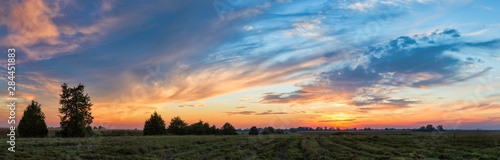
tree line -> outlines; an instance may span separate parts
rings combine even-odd
[[[59,104],[62,105],[58,108],[60,115],[60,124],[61,130],[55,133],[57,137],[83,137],[93,135],[92,128],[90,125],[93,121],[93,117],[91,114],[91,108],[93,105],[90,101],[90,96],[84,92],[85,85],[81,84],[74,87],[70,87],[65,83],[61,85],[61,91]],[[192,124],[188,124],[178,116],[171,119],[168,127],[160,114],[155,111],[150,118],[145,121],[143,131],[143,135],[162,135],[166,134],[177,135],[238,135],[237,131],[233,125],[227,122],[219,128],[201,120]],[[23,116],[20,121],[17,129],[20,137],[46,137],[48,133],[47,126],[45,122],[45,116],[41,108],[41,104],[34,100],[25,108]],[[250,135],[267,134],[284,134],[288,132],[313,131],[326,131],[341,130],[337,128],[318,127],[314,129],[310,127],[302,127],[285,129],[276,129],[270,126],[263,128],[258,128],[253,125],[250,129],[242,131]],[[441,124],[436,127],[430,124],[416,129],[411,129],[414,131],[422,131],[426,132],[441,131],[445,131]],[[99,128],[95,127],[93,129],[101,129],[105,127],[99,126]],[[363,130],[373,130],[368,127]],[[347,130],[357,130],[355,127]]]
[[[172,118],[167,128],[165,122],[161,116],[155,111],[148,120],[144,123],[143,135],[161,135],[165,134],[180,135],[237,135],[236,128],[235,130],[234,126],[227,122],[220,128],[218,128],[214,125],[210,126],[209,122],[204,122],[201,120],[195,123],[189,125],[183,120],[179,116]]]
[[[414,131],[432,132],[436,131],[440,132],[445,131],[442,125],[437,125],[439,126],[435,127],[431,124],[430,124],[426,126],[422,126],[418,129],[414,129]]]

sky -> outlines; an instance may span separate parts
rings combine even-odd
[[[219,127],[227,121],[237,128],[262,127],[286,128],[299,126],[352,128],[372,127],[417,128],[426,124],[443,125],[445,129],[500,129],[500,34],[500,1],[444,0],[439,1],[421,0],[317,0],[313,1],[285,0],[234,0],[142,1],[123,0],[89,1],[49,0],[0,1],[0,48],[5,54],[10,47],[16,48],[17,120],[21,117],[25,108],[31,100],[40,102],[49,127],[59,127],[59,96],[63,82],[73,86],[83,83],[92,103],[93,126],[102,126],[113,129],[142,129],[145,121],[155,110],[168,122],[177,115],[191,124],[201,120]],[[7,56],[3,55],[0,62],[2,69],[0,82],[7,89]],[[8,107],[0,107],[0,127],[7,127]],[[6,103],[8,95],[5,88],[0,98],[2,105]]]

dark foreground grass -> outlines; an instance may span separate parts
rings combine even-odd
[[[275,135],[267,136],[263,135],[255,136],[244,135],[230,136],[125,136],[81,138],[30,138],[18,139],[15,153],[8,152],[5,144],[4,151],[0,153],[1,159],[192,159],[318,159],[455,159],[500,159],[500,136],[483,134],[431,134],[303,134]]]

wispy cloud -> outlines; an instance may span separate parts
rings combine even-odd
[[[82,23],[84,19],[75,19],[78,10],[72,10],[72,12],[68,12],[69,8],[79,4],[73,4],[78,2],[56,1],[47,1],[26,0],[14,2],[2,2],[6,8],[2,9],[3,13],[2,21],[0,26],[6,26],[10,32],[4,36],[0,37],[0,41],[3,46],[10,47],[14,46],[26,53],[26,61],[49,59],[55,56],[67,53],[73,52],[80,48],[82,44],[97,40],[104,35],[104,33],[120,22],[120,18],[111,16],[103,16],[89,22]],[[86,8],[101,14],[111,9],[113,4],[109,2],[102,2],[103,8]]]
[[[335,120],[328,119],[324,120],[320,120],[317,122],[347,122],[356,121],[356,119],[347,119]]]
[[[229,115],[275,115],[286,114],[290,114],[286,112],[273,112],[272,110],[268,110],[264,112],[258,112],[260,113],[253,111],[246,111],[230,112],[224,112],[227,113]]]
[[[405,124],[435,120],[444,113],[471,112],[472,116],[464,118],[476,122],[487,122],[485,117],[496,117],[490,114],[498,109],[496,95],[500,41],[495,27],[498,22],[490,16],[491,12],[480,6],[487,6],[496,11],[497,2],[441,1],[415,0],[297,1],[284,0],[274,1],[202,1],[197,2],[177,1],[146,2],[124,1],[43,1],[25,0],[0,2],[0,49],[15,47],[18,51],[19,72],[15,73],[19,80],[20,98],[39,100],[47,109],[47,115],[57,115],[57,100],[61,83],[84,84],[95,105],[94,112],[99,122],[126,124],[127,119],[142,122],[151,110],[169,110],[182,116],[198,114],[204,115],[206,111],[223,109],[216,116],[230,115],[237,120],[240,116],[266,121],[271,117],[293,117],[294,124],[356,124],[374,122],[382,124],[397,122],[402,116],[409,116]],[[482,103],[472,104],[456,101],[470,96]],[[58,117],[52,116],[48,121],[57,125]],[[272,107],[257,111],[255,105]],[[223,112],[225,107],[233,108],[235,112]],[[272,106],[286,107],[291,110],[278,110]],[[223,2],[222,9],[213,4]],[[106,117],[107,111],[117,117]],[[173,108],[168,107],[170,102],[176,102]],[[366,119],[355,115],[366,115]],[[336,115],[339,111],[346,115]]]
[[[464,71],[471,69],[461,65],[465,62],[458,57],[450,55],[449,53],[460,53],[460,48],[475,47],[494,47],[496,42],[492,43],[488,42],[466,43],[460,40],[460,33],[454,29],[445,29],[421,35],[409,36],[402,36],[383,44],[368,47],[363,56],[363,64],[356,63],[326,72],[322,72],[315,80],[307,84],[299,84],[300,90],[289,93],[270,93],[264,94],[260,102],[265,103],[297,103],[332,102],[348,104],[359,106],[374,104],[380,104],[402,106],[408,106],[419,102],[421,100],[413,100],[406,98],[392,98],[388,96],[383,96],[391,93],[380,93],[381,90],[389,91],[393,88],[398,87],[411,87],[415,88],[447,85],[468,80],[485,75],[492,68],[486,67],[481,71],[473,73],[464,74]]]

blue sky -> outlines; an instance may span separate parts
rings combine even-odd
[[[58,126],[57,109],[61,83],[71,84],[84,83],[93,103],[94,125],[104,125],[110,128],[141,128],[145,119],[156,110],[165,117],[181,116],[192,124],[199,119],[220,125],[227,121],[234,123],[237,127],[266,126],[291,127],[300,125],[343,127],[390,127],[411,128],[429,124],[444,124],[445,128],[466,129],[500,129],[499,78],[500,20],[495,17],[499,11],[500,2],[490,1],[445,0],[441,1],[413,0],[304,1],[290,0],[260,1],[225,0],[189,1],[98,1],[94,2],[38,1],[2,2],[0,9],[0,49],[16,48],[18,59],[17,81],[20,104],[17,114],[22,115],[23,106],[33,99],[41,103],[49,126]],[[0,116],[7,116],[3,108]],[[1,79],[6,84],[6,78]]]

